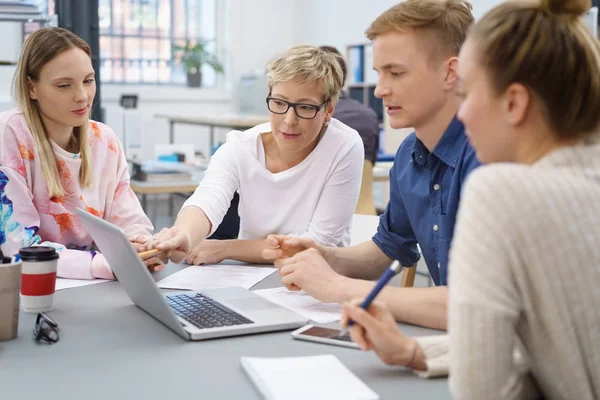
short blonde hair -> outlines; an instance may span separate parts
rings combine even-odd
[[[560,138],[572,138],[596,131],[600,122],[600,45],[580,17],[591,7],[590,0],[532,0],[517,2],[513,1],[499,5],[486,14],[473,28],[469,35],[475,46],[479,63],[485,68],[496,94],[502,94],[512,83],[520,83],[529,89],[540,100],[546,120]]]
[[[320,82],[325,100],[334,103],[339,99],[340,94],[343,84],[343,74],[340,64],[340,56],[333,54],[322,49],[311,45],[297,45],[290,48],[276,59],[268,64],[267,69],[267,75],[269,79],[269,91],[277,83],[291,81],[301,83],[305,83]]]
[[[49,193],[50,197],[63,197],[66,193],[61,183],[57,161],[55,154],[41,117],[41,112],[37,101],[30,98],[28,84],[29,79],[35,82],[39,80],[40,72],[45,65],[60,54],[72,48],[78,48],[82,50],[91,58],[91,49],[85,41],[66,29],[55,27],[48,27],[37,30],[26,39],[17,66],[13,81],[13,96],[22,112],[25,120],[34,140],[40,159],[43,174]],[[79,145],[81,164],[79,176],[79,181],[82,187],[86,188],[92,186],[92,168],[91,151],[88,138],[88,119],[82,126],[74,128],[74,137]]]
[[[378,36],[392,32],[405,32],[411,30],[425,34],[425,40],[429,40],[433,45],[430,51],[434,54],[440,56],[454,56],[458,55],[461,47],[465,40],[469,28],[474,21],[471,2],[464,0],[407,0],[390,8],[383,13],[370,25],[365,34],[369,40],[373,40]]]

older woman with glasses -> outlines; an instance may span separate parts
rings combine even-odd
[[[228,134],[227,141],[213,156],[204,178],[196,191],[184,204],[173,227],[164,229],[147,244],[147,248],[155,247],[162,251],[162,259],[192,264],[217,263],[227,258],[254,263],[265,263],[262,252],[267,245],[265,238],[270,234],[282,234],[310,237],[326,246],[346,246],[350,244],[349,227],[359,194],[364,155],[363,145],[359,133],[331,117],[343,83],[338,56],[313,46],[299,45],[290,49],[268,65],[269,93],[266,101],[271,121],[243,132],[233,131]],[[236,191],[240,194],[239,214],[240,218],[239,238],[235,240],[205,240],[220,224]]]

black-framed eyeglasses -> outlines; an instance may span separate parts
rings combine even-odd
[[[319,111],[330,101],[328,99],[323,103],[319,105],[308,104],[304,103],[294,103],[284,100],[269,96],[266,99],[266,100],[269,111],[275,114],[286,114],[291,106],[294,110],[295,114],[300,118],[305,119],[314,119]]]
[[[35,340],[44,342],[50,344],[56,343],[59,339],[59,328],[57,323],[51,318],[47,314],[40,312],[37,316],[33,332]]]

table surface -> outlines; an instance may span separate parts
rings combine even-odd
[[[248,115],[238,114],[215,116],[191,116],[163,114],[155,114],[154,117],[157,118],[167,119],[171,122],[178,123],[203,125],[236,128],[249,128],[269,121],[268,115]]]
[[[173,193],[190,193],[195,191],[199,184],[200,180],[186,180],[164,181],[142,181],[130,179],[130,185],[133,191],[137,193],[144,194]]]
[[[35,315],[21,312],[18,339],[0,343],[0,389],[4,399],[21,399],[161,399],[193,398],[210,399],[261,399],[260,395],[240,366],[240,356],[280,357],[334,354],[355,374],[384,399],[407,397],[418,399],[451,399],[446,379],[425,380],[417,377],[406,368],[386,366],[371,352],[294,340],[288,331],[191,342],[186,341],[134,305],[118,282],[111,282],[56,292],[54,312],[49,313],[60,325],[60,341],[53,345],[38,344],[33,340],[32,331]],[[406,335],[427,335],[440,333],[433,330],[400,324]],[[282,286],[279,274],[273,274],[252,289]],[[155,275],[157,280],[178,270],[180,266],[171,264],[162,272]],[[302,378],[298,376],[298,384],[302,384]]]
[[[389,177],[390,171],[393,165],[393,162],[376,162],[373,168],[373,182],[389,181]]]

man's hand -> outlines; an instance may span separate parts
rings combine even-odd
[[[341,302],[343,297],[342,292],[346,281],[349,279],[335,272],[321,255],[318,250],[312,248],[305,251],[298,253],[292,257],[279,259],[276,263],[283,282],[289,290],[303,290],[318,300],[325,302]]]
[[[413,349],[416,344],[414,339],[409,338],[403,335],[399,329],[395,320],[390,311],[381,303],[374,302],[365,310],[359,307],[364,299],[354,299],[344,304],[341,325],[342,327],[346,327],[350,319],[354,320],[354,324],[350,329],[351,338],[355,342],[364,350],[373,350],[383,362],[389,365],[405,365],[411,360]]]
[[[292,257],[299,253],[308,249],[315,249],[324,258],[330,263],[332,260],[332,249],[321,245],[312,238],[304,237],[299,238],[290,236],[280,235],[268,235],[266,239],[267,245],[262,254],[265,259],[273,262],[277,267],[279,260]]]

